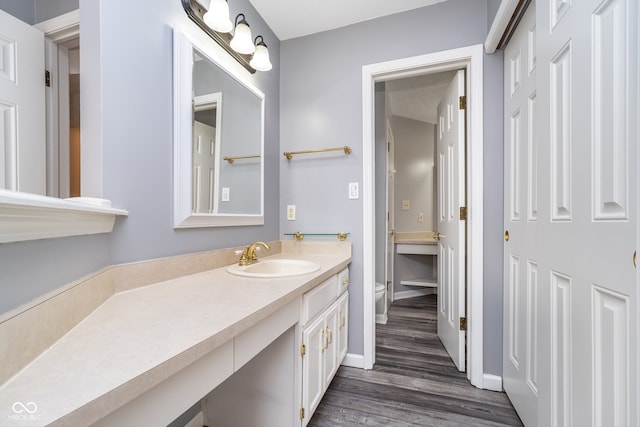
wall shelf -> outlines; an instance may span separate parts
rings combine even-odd
[[[413,279],[411,280],[402,280],[401,279],[400,284],[406,286],[424,287],[433,288],[437,288],[438,285],[436,280],[434,283],[434,279]]]
[[[293,236],[295,240],[303,240],[305,236],[305,235],[310,236],[335,236],[341,241],[345,241],[350,233],[345,233],[341,232],[335,233],[304,233],[297,231],[299,232],[293,233],[284,233],[284,235],[289,236]]]

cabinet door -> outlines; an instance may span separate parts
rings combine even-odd
[[[348,292],[345,292],[338,301],[338,322],[337,343],[337,351],[338,355],[337,364],[339,366],[346,356],[348,344],[348,308],[349,296]]]
[[[302,366],[302,379],[303,383],[302,392],[302,406],[305,412],[305,415],[302,421],[302,427],[306,426],[313,412],[319,403],[324,393],[324,369],[323,360],[326,340],[324,326],[324,316],[321,316],[304,329],[302,335],[303,343],[306,347],[306,352],[303,357]]]
[[[326,390],[338,368],[338,353],[337,349],[339,317],[338,303],[334,302],[327,311],[325,315],[325,320],[326,348],[324,354],[324,386]]]

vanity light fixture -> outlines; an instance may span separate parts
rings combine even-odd
[[[229,9],[227,0],[211,0],[208,11],[203,16],[204,22],[212,29],[217,32],[224,33],[229,33],[233,28],[233,24],[229,17]]]
[[[255,69],[259,71],[268,71],[272,69],[272,65],[269,58],[269,53],[266,45],[262,36],[258,35],[255,39],[255,51],[251,60],[250,65]],[[260,39],[260,41],[257,40]]]
[[[245,15],[241,13],[236,16],[234,32],[230,33],[234,26],[230,20],[227,0],[211,0],[208,11],[198,0],[181,0],[183,7],[189,18],[211,37],[228,53],[251,73],[257,71],[268,71],[272,68],[266,43],[260,34],[252,41],[251,30],[246,20]]]
[[[233,37],[230,43],[231,48],[237,52],[243,54],[252,54],[255,50],[255,46],[252,41],[252,36],[250,28],[243,13],[236,15],[235,24],[235,28]]]

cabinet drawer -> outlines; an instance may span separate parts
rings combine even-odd
[[[335,275],[330,278],[310,291],[303,295],[302,311],[301,316],[301,324],[304,325],[306,324],[315,317],[329,304],[335,299],[339,288],[337,275]]]
[[[338,274],[338,292],[337,296],[338,296],[342,295],[349,285],[349,270],[350,269],[346,268],[339,273]]]

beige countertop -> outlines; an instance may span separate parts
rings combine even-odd
[[[425,244],[436,245],[437,241],[433,238],[434,232],[432,231],[426,231],[422,232],[396,232],[394,236],[396,244]]]
[[[118,293],[111,297],[29,365],[4,384],[0,389],[0,425],[8,420],[22,420],[20,425],[81,425],[93,423],[171,376],[276,311],[333,275],[346,268],[352,258],[344,254],[324,255],[283,253],[269,258],[289,258],[313,261],[322,266],[318,272],[292,277],[265,279],[248,278],[230,275],[223,267]],[[18,418],[14,402],[37,404],[37,411],[31,414],[23,410]],[[24,331],[26,340],[30,331]]]

